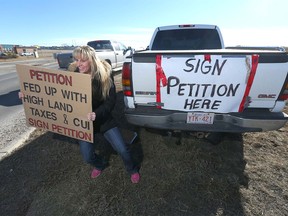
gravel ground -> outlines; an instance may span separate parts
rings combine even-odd
[[[25,114],[23,109],[18,110],[20,111],[14,113],[14,114],[9,116],[0,122],[1,126],[0,135],[1,139],[0,140],[0,160],[4,157],[8,155],[16,148],[20,147],[23,143],[28,137],[31,132],[35,129],[27,126],[26,125]]]

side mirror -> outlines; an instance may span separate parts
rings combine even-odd
[[[134,51],[130,46],[125,50],[124,49],[123,54],[126,55],[126,54],[130,49],[130,52],[131,50],[130,55],[134,53]]]

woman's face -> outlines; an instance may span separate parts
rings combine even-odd
[[[89,74],[91,71],[91,64],[89,60],[88,59],[86,60],[79,58],[80,59],[76,59],[77,65],[78,69],[79,67],[79,72],[82,73]]]

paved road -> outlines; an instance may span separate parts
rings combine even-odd
[[[49,67],[47,68],[57,69],[58,67],[56,61],[53,59],[33,59],[33,60],[6,62],[0,62],[0,122],[5,118],[10,116],[10,115],[15,112],[20,110],[18,109],[23,109],[21,101],[18,98],[19,86],[19,82],[16,70],[16,64],[27,64],[36,66]]]
[[[26,138],[33,129],[26,126],[24,112],[21,100],[20,101],[18,97],[19,87],[19,82],[16,70],[16,64],[26,64],[54,69],[58,68],[57,62],[53,59],[49,58],[50,59],[31,59],[18,61],[4,62],[0,62],[0,126],[0,159],[8,154]]]

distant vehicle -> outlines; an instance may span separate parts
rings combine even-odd
[[[22,55],[20,56],[33,56],[35,55],[31,52],[24,52],[20,54]]]
[[[94,48],[99,58],[106,61],[107,62],[112,66],[112,70],[114,71],[121,70],[126,57],[133,53],[133,51],[131,47],[127,47],[120,42],[116,41],[106,40],[97,40],[93,41],[90,41],[86,44]],[[56,58],[58,62],[59,68],[68,68],[69,64],[73,62],[74,60],[73,58],[72,53],[61,53],[56,54]]]

